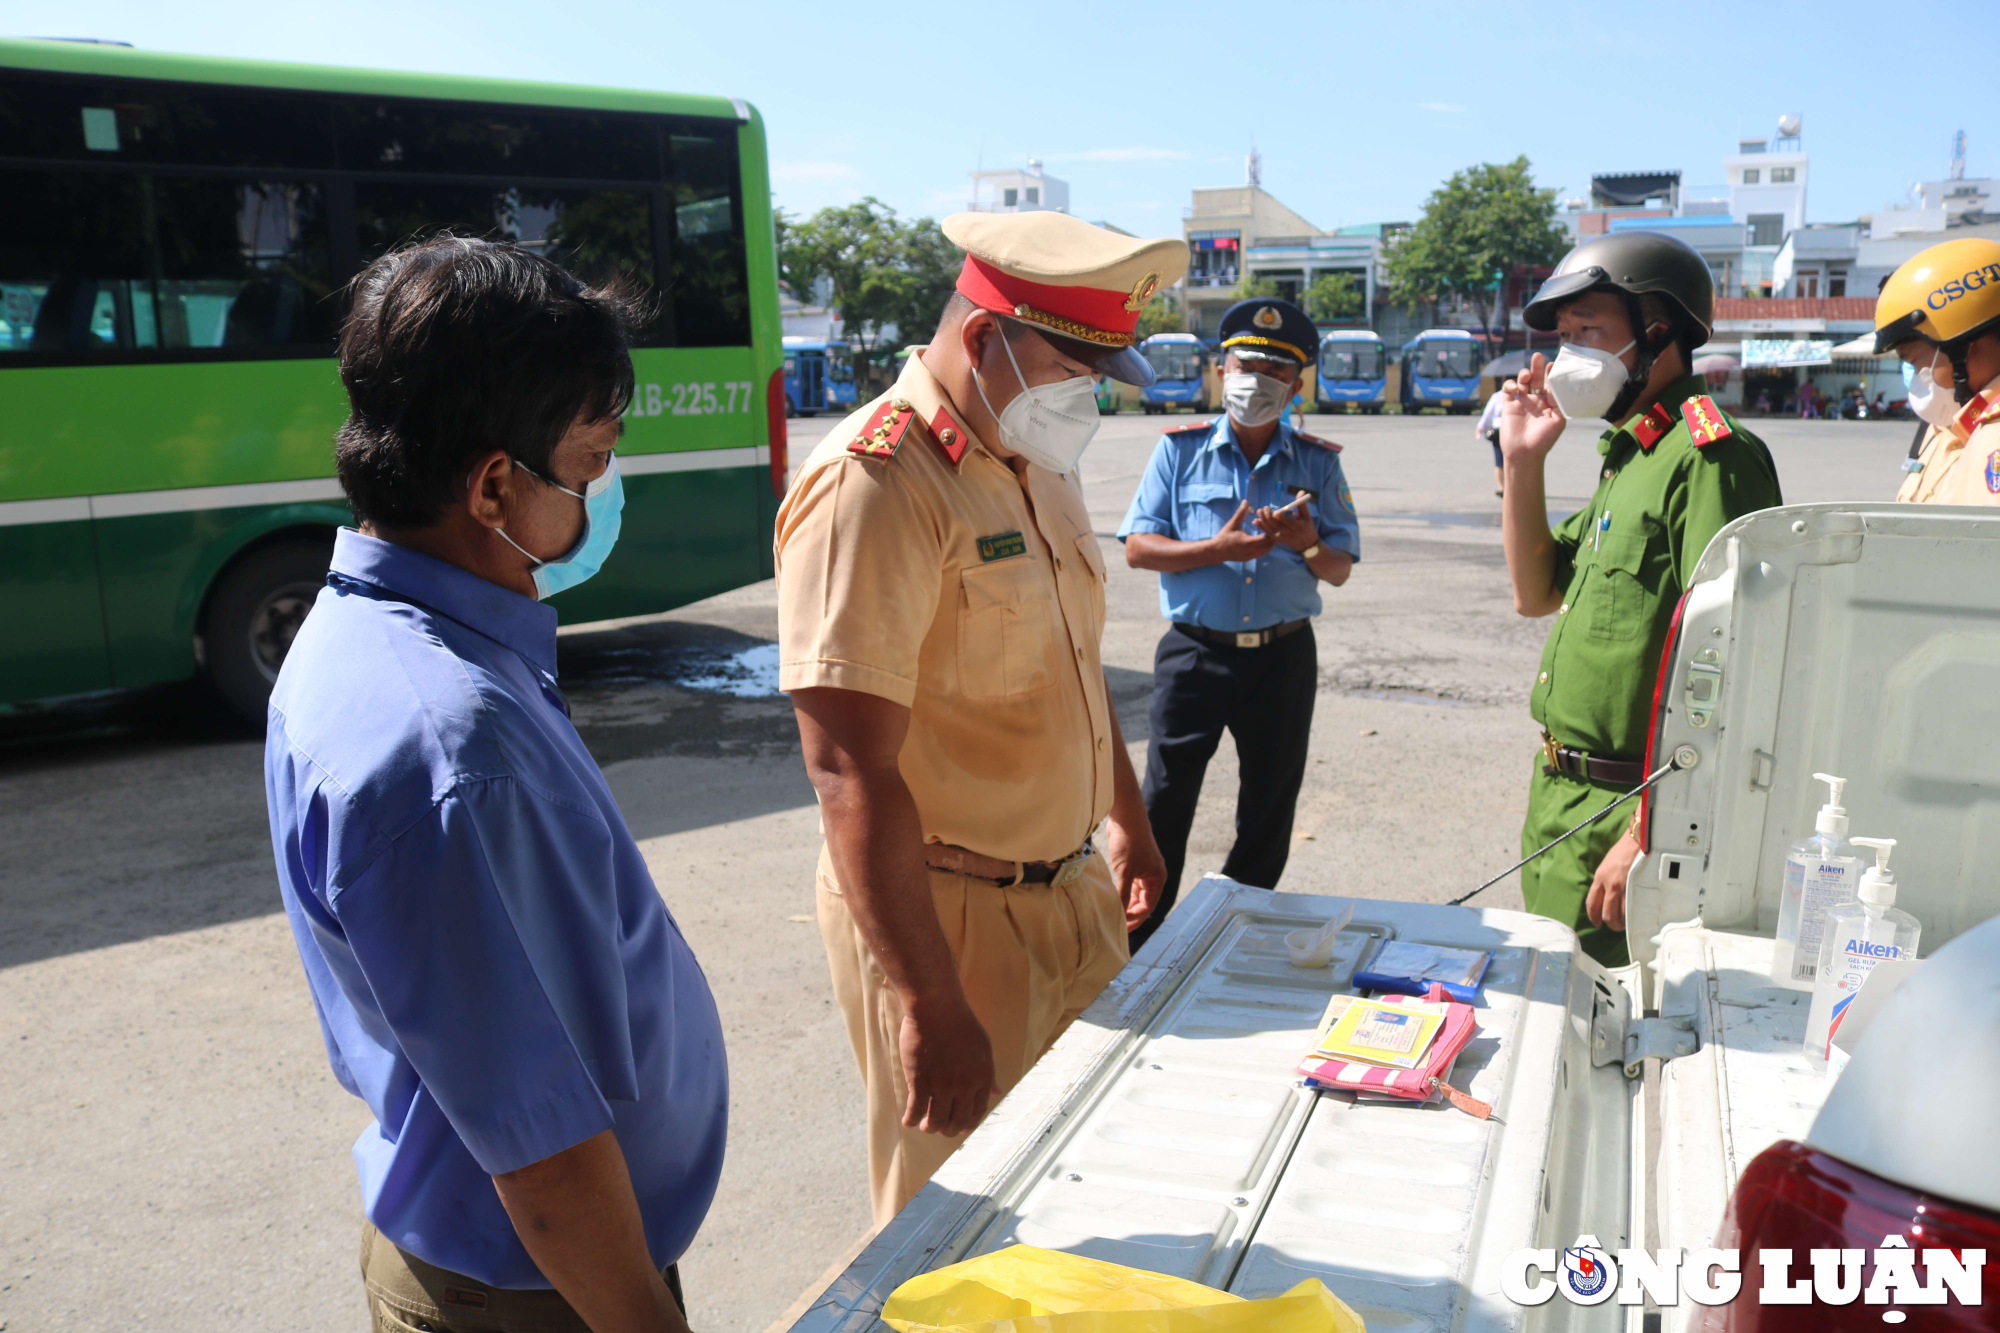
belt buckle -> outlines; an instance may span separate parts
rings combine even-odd
[[[1235,646],[1239,648],[1255,648],[1263,646],[1263,638],[1261,630],[1251,632],[1239,632],[1235,634]]]
[[[1084,865],[1091,853],[1086,849],[1064,859],[1051,881],[1052,888],[1064,888],[1082,876]]]
[[[1562,771],[1560,760],[1558,744],[1552,735],[1545,732],[1543,740],[1543,751],[1548,767],[1558,772]]]

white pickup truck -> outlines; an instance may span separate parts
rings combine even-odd
[[[1284,934],[1331,918],[1339,900],[1251,889],[1211,875],[926,1188],[810,1305],[795,1333],[865,1333],[895,1286],[921,1272],[1021,1241],[1168,1273],[1254,1297],[1319,1277],[1362,1316],[1371,1332],[1640,1327],[1638,1306],[1518,1305],[1502,1296],[1502,1267],[1517,1250],[1568,1246],[1587,1233],[1607,1249],[1711,1246],[1733,1185],[1750,1159],[1778,1139],[1804,1139],[1828,1087],[1801,1052],[1809,995],[1767,981],[1785,849],[1812,830],[1815,770],[1842,774],[1854,833],[1895,837],[1899,905],[1921,919],[1924,956],[2000,909],[2000,511],[1828,503],[1763,511],[1725,527],[1704,554],[1683,607],[1656,718],[1655,763],[1685,748],[1694,762],[1658,784],[1627,903],[1633,966],[1608,972],[1582,953],[1568,928],[1524,913],[1361,898],[1328,970],[1291,967]],[[1493,950],[1472,1038],[1451,1079],[1495,1110],[1484,1122],[1442,1103],[1419,1106],[1304,1089],[1294,1071],[1328,999],[1387,938]],[[1684,1302],[1659,1313],[1671,1331],[1701,1310]]]

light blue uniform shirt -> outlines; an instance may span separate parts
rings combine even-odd
[[[1158,442],[1117,536],[1122,541],[1133,532],[1155,533],[1180,541],[1198,541],[1219,533],[1245,498],[1252,506],[1244,527],[1256,531],[1255,511],[1262,506],[1281,507],[1295,499],[1291,486],[1306,486],[1319,494],[1310,504],[1322,544],[1359,559],[1358,524],[1336,451],[1299,435],[1283,422],[1253,469],[1248,463],[1226,415],[1207,425],[1166,432]],[[1168,619],[1222,632],[1253,631],[1318,614],[1322,606],[1317,580],[1299,553],[1280,543],[1264,556],[1245,562],[1232,561],[1160,576],[1162,614]]]
[[[499,1202],[489,1176],[517,1169],[614,1128],[632,1176],[651,1256],[662,1267],[682,1255],[707,1211],[720,1173],[728,1112],[722,1029],[706,979],[661,900],[602,774],[576,733],[555,683],[555,610],[406,548],[342,530],[327,581],[289,653],[271,698],[264,772],[279,884],[337,1080],[375,1116],[354,1146],[366,1215],[390,1241],[425,1260],[499,1288],[547,1288]]]

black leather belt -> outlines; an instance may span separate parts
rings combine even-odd
[[[952,844],[933,843],[926,846],[926,863],[933,869],[1006,887],[1047,884],[1060,888],[1069,884],[1082,873],[1085,864],[1094,853],[1094,846],[1087,841],[1081,848],[1067,856],[1054,861],[1034,862],[1013,862],[990,857]]]
[[[1238,633],[1215,631],[1196,625],[1182,622],[1173,622],[1175,628],[1195,639],[1221,646],[1251,648],[1266,646],[1297,631],[1310,623],[1309,619],[1301,618],[1260,630]]]
[[[1644,760],[1597,756],[1561,744],[1545,733],[1543,741],[1545,768],[1549,771],[1594,782],[1623,787],[1634,787],[1646,778]]]

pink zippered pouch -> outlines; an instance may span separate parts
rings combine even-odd
[[[1425,997],[1387,995],[1376,997],[1383,1003],[1400,1004],[1430,1012],[1444,1012],[1443,1022],[1419,1066],[1408,1070],[1388,1068],[1349,1060],[1308,1055],[1298,1067],[1308,1086],[1330,1090],[1363,1092],[1425,1102],[1439,1096],[1480,1119],[1490,1118],[1492,1108],[1446,1082],[1451,1066],[1477,1029],[1473,1005],[1451,1000],[1441,985],[1433,983]]]

